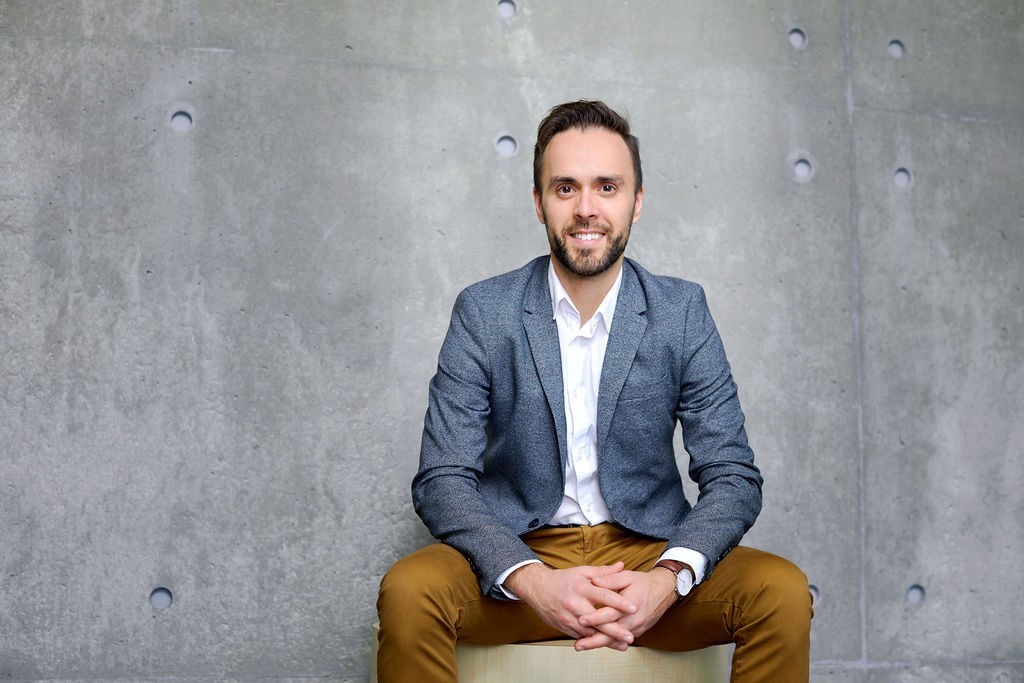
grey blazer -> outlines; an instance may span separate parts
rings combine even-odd
[[[563,498],[566,451],[566,427],[559,343],[547,279],[548,257],[544,255],[519,269],[467,287],[458,297],[430,387],[418,472],[411,485],[415,509],[434,536],[464,553],[479,578],[483,595],[504,599],[495,579],[512,565],[536,557],[519,536],[546,524]],[[652,275],[631,259],[626,259],[600,382],[597,415],[598,473],[602,494],[618,526],[703,553],[709,559],[708,574],[753,524],[761,508],[761,477],[746,439],[743,415],[724,350],[700,286],[680,279]],[[684,496],[672,442],[678,420],[690,460],[688,472],[701,491],[692,508]]]

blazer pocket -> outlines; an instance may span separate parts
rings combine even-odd
[[[628,377],[618,398],[619,404],[647,401],[661,401],[670,400],[675,401],[678,391],[670,386],[670,377],[666,374],[658,378],[631,374]]]

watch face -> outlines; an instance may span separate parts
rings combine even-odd
[[[684,569],[679,572],[676,577],[676,590],[679,596],[682,597],[686,596],[691,590],[693,585],[693,581],[688,570]]]

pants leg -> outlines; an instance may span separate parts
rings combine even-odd
[[[477,579],[463,555],[457,550],[442,544],[435,544],[416,551],[398,561],[382,580],[377,604],[380,623],[377,669],[379,683],[415,683],[451,682],[457,680],[455,649],[456,640],[480,644],[495,644],[553,639],[563,635],[542,622],[527,604],[519,602],[505,602],[483,597]]]
[[[699,585],[682,601],[671,608],[651,630],[638,638],[637,644],[663,650],[687,650],[731,642],[736,644],[732,665],[732,680],[737,683],[744,681],[806,682],[809,677],[810,622],[812,617],[811,598],[806,577],[796,566],[782,558],[753,548],[737,547],[726,556],[706,581]]]

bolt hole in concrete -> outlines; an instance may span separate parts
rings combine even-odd
[[[797,28],[790,31],[788,35],[789,42],[793,48],[800,50],[807,46],[807,37],[804,31],[798,28]]]
[[[164,587],[158,587],[152,591],[149,597],[149,601],[152,607],[158,611],[161,611],[170,607],[173,601],[173,596],[170,590]]]
[[[801,158],[794,163],[794,176],[797,182],[804,183],[808,182],[814,173],[814,166],[810,160]]]
[[[812,599],[812,607],[816,607],[819,603],[820,599],[820,592],[819,588],[814,584],[809,585],[809,589]]]
[[[905,53],[905,47],[901,41],[897,40],[893,40],[889,42],[887,49],[889,56],[895,59],[901,59]]]
[[[505,158],[513,156],[517,150],[517,143],[514,137],[507,135],[503,135],[496,140],[495,147],[500,157]]]
[[[517,10],[516,3],[512,0],[500,0],[497,4],[498,15],[505,19],[511,19],[516,14]]]
[[[188,132],[193,126],[193,118],[189,112],[181,110],[172,114],[170,118],[170,125],[172,129],[181,132]]]
[[[895,170],[893,177],[893,182],[896,187],[900,189],[904,189],[910,186],[912,180],[912,176],[909,170],[901,167]]]
[[[906,596],[906,601],[909,606],[914,607],[921,605],[924,601],[926,596],[925,590],[921,585],[915,584],[908,588]]]

